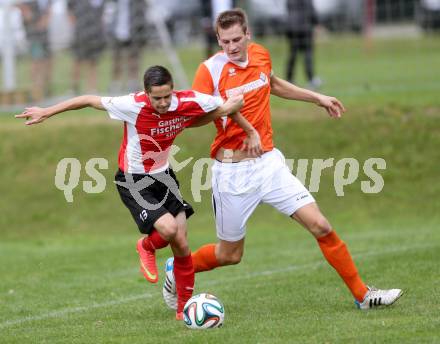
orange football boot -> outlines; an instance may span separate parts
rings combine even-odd
[[[143,246],[143,242],[144,238],[140,238],[137,243],[137,251],[139,255],[140,265],[140,270],[144,276],[149,282],[154,283],[158,283],[158,272],[157,268],[155,255],[155,251],[151,250],[146,250]]]

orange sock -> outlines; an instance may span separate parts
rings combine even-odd
[[[219,266],[215,253],[215,249],[216,245],[214,244],[208,244],[201,247],[196,251],[192,253],[192,257],[194,269],[195,273],[204,271],[208,271],[213,269]]]
[[[319,245],[324,256],[329,263],[339,274],[357,301],[363,301],[364,297],[368,290],[366,286],[362,281],[359,275],[355,265],[345,243],[340,239],[334,230],[325,236],[317,239]]]

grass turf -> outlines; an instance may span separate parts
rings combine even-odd
[[[360,181],[369,179],[361,172],[356,182],[344,189],[345,197],[337,197],[333,188],[334,168],[324,170],[319,192],[314,194],[323,211],[348,245],[365,280],[379,287],[401,287],[406,293],[396,305],[385,310],[362,312],[355,309],[348,291],[335,273],[324,261],[314,240],[304,230],[269,207],[262,205],[249,221],[245,255],[241,264],[197,275],[196,292],[212,292],[225,303],[226,320],[223,328],[210,331],[190,331],[176,321],[161,299],[161,278],[158,285],[147,284],[138,272],[135,244],[138,234],[129,214],[120,201],[112,182],[122,130],[120,124],[107,119],[105,114],[89,111],[66,114],[30,129],[8,116],[0,118],[1,155],[0,202],[0,338],[3,343],[33,342],[38,343],[123,343],[152,342],[215,343],[227,341],[245,343],[328,342],[431,343],[440,341],[438,328],[440,257],[438,160],[440,104],[435,90],[425,85],[435,85],[435,74],[428,72],[437,65],[438,43],[429,39],[408,43],[419,46],[419,50],[404,49],[398,40],[378,45],[373,65],[363,63],[370,57],[360,54],[361,45],[350,39],[342,51],[325,41],[319,48],[320,54],[329,53],[327,63],[320,61],[321,70],[327,75],[327,87],[338,89],[350,110],[341,121],[331,120],[311,105],[299,105],[274,99],[274,126],[276,146],[282,150],[287,158],[300,159],[354,157],[361,163],[372,156],[386,159],[387,169],[381,172],[386,185],[378,195],[361,193]],[[82,169],[80,183],[74,191],[74,203],[67,203],[61,191],[54,187],[56,164],[64,157],[76,157],[83,166],[91,157],[103,157],[109,161],[109,169],[102,171],[108,181],[104,193],[88,194],[82,191],[82,182],[90,179]],[[189,220],[189,240],[192,248],[215,240],[209,193],[204,191],[201,203],[194,203],[196,215]],[[175,143],[182,149],[176,156],[177,160],[206,157],[213,132],[211,126],[185,132]],[[185,197],[191,200],[190,181],[193,169],[193,162],[177,174]],[[276,42],[269,44],[274,51],[274,69],[281,72],[283,46]],[[350,93],[351,85],[361,85],[365,77],[373,87]],[[159,266],[163,265],[170,252],[167,248],[158,253]],[[401,78],[392,78],[391,66]],[[409,63],[418,67],[417,72],[407,68]],[[384,83],[383,93],[373,91]],[[185,61],[191,53],[183,51]],[[189,71],[195,64],[187,63]],[[350,71],[342,76],[341,69]]]

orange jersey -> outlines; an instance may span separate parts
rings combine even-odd
[[[269,151],[273,149],[270,103],[270,79],[272,71],[272,65],[269,52],[260,45],[251,42],[248,46],[248,62],[242,66],[230,61],[225,53],[221,51],[201,64],[196,73],[192,89],[199,92],[219,96],[226,99],[232,95],[243,94],[245,103],[240,112],[252,125],[260,135],[263,151]],[[217,129],[217,134],[211,146],[211,155],[213,159],[220,148],[237,150],[242,146],[243,141],[246,137],[246,133],[229,117],[224,117],[215,121]]]

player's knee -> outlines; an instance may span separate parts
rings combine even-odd
[[[233,255],[230,258],[230,263],[231,265],[238,264],[241,262],[242,255],[241,253],[237,253]]]
[[[220,252],[217,258],[219,264],[222,265],[232,265],[239,264],[241,261],[242,256],[242,252],[240,252],[224,253]]]
[[[170,222],[168,223],[162,227],[160,233],[162,237],[166,240],[170,242],[174,240],[177,234],[177,230],[178,228],[177,223]]]
[[[187,256],[191,254],[191,252],[187,243],[185,239],[185,241],[179,240],[175,240],[169,243],[172,249],[174,254],[176,254],[180,256]]]
[[[315,219],[309,224],[309,228],[312,233],[315,237],[321,237],[326,235],[330,233],[332,230],[330,223],[322,216],[320,216]]]
[[[186,255],[190,254],[190,251],[186,235],[182,235],[181,233],[177,233],[173,239],[170,243],[173,249],[173,251],[176,250],[181,255]]]

